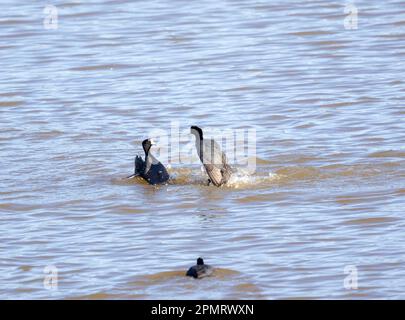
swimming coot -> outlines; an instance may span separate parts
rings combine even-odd
[[[221,151],[220,147],[216,141],[212,139],[206,140],[204,138],[202,129],[196,126],[191,126],[191,134],[195,135],[196,139],[196,146],[198,155],[210,179],[208,181],[208,186],[211,182],[218,187],[227,183],[232,173],[232,169],[227,162],[226,154]]]
[[[140,176],[145,179],[148,183],[153,185],[166,183],[170,177],[166,169],[163,164],[158,161],[150,152],[151,147],[155,144],[152,139],[147,139],[142,142],[142,144],[145,154],[145,162],[140,156],[136,156],[135,161],[135,173],[127,178],[131,178],[136,176]]]
[[[213,269],[211,266],[204,264],[204,262],[202,258],[198,258],[197,261],[197,265],[190,267],[186,274],[186,276],[189,276],[195,278],[202,278],[208,276],[209,276],[213,273]]]

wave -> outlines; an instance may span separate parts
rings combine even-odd
[[[386,175],[396,167],[401,166],[402,162],[377,163],[341,164],[328,164],[321,166],[288,165],[281,166],[271,161],[258,158],[255,172],[244,167],[233,167],[235,171],[226,185],[222,186],[223,189],[239,189],[262,188],[285,184],[303,182],[344,179],[350,179],[354,178],[365,179],[383,174]],[[208,187],[208,177],[203,167],[190,166],[182,167],[173,167],[168,164],[167,168],[171,177],[167,185],[177,185],[182,186],[189,185],[193,185],[197,187]],[[128,178],[112,178],[113,184],[126,185],[136,184],[143,185],[148,185],[141,177]]]

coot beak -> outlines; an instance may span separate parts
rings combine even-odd
[[[151,145],[156,145],[155,141],[152,139],[150,141]]]

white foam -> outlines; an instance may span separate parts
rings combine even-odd
[[[280,176],[276,174],[271,172],[267,173],[252,173],[248,170],[243,168],[237,168],[232,174],[227,184],[222,187],[225,188],[233,188],[238,189],[243,188],[247,188],[268,183],[280,179]],[[170,171],[171,180],[171,184],[188,185],[186,184],[195,185],[208,185],[208,177],[204,170],[194,170],[181,168],[179,169],[175,169]]]
[[[240,188],[252,186],[260,184],[267,183],[280,178],[277,174],[270,172],[266,175],[259,175],[256,173],[251,173],[247,170],[242,168],[238,168],[231,176],[226,186],[234,188]]]

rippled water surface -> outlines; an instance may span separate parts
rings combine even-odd
[[[405,298],[405,245],[404,241],[405,173],[405,8],[402,1],[357,1],[358,29],[345,30],[344,2],[336,1],[106,1],[51,1],[58,10],[58,29],[44,29],[43,1],[0,1],[0,11],[0,299],[47,298],[55,299],[90,298],[278,299],[283,298]],[[219,188],[204,186],[205,179],[198,165],[172,164],[169,171],[174,178],[170,184],[154,188],[136,179],[124,180],[133,170],[133,156],[142,153],[140,143],[154,129],[170,130],[172,121],[178,121],[181,131],[194,124],[206,127],[256,129],[257,173],[236,176],[230,186]],[[213,277],[197,280],[184,277],[184,273],[199,255],[217,269]],[[55,266],[58,272],[58,290],[48,290],[44,283],[44,267]],[[344,280],[357,269],[358,290],[345,289]]]

